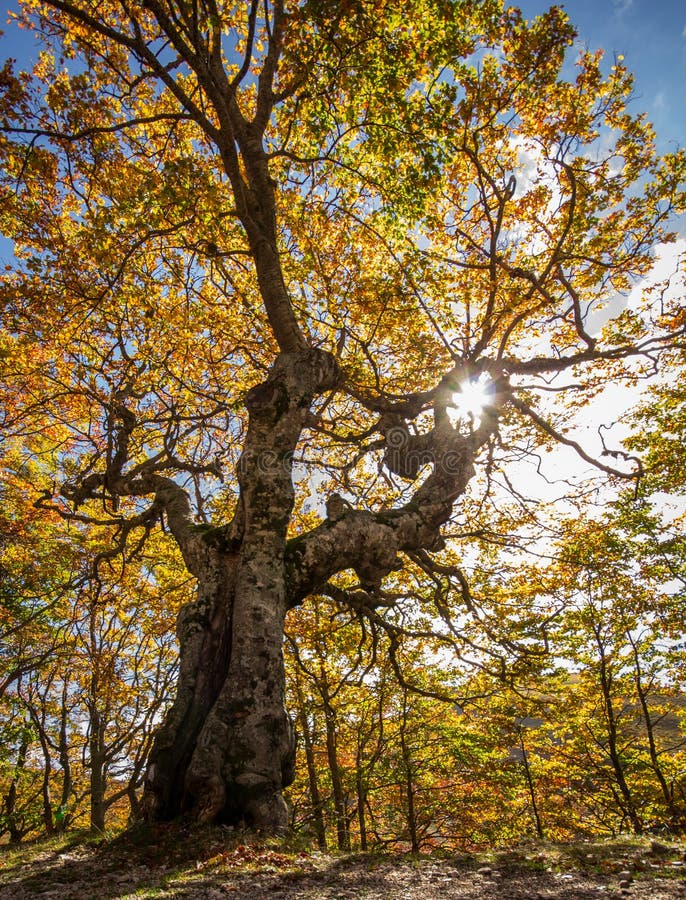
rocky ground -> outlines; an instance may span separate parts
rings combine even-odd
[[[73,837],[18,849],[0,848],[0,899],[9,900],[39,897],[45,900],[109,900],[113,898],[174,898],[178,900],[339,900],[448,900],[460,898],[515,900],[618,898],[645,900],[686,899],[686,845],[677,842],[632,839],[553,845],[541,843],[486,854],[399,856],[368,854],[336,855],[288,847],[272,842],[249,840],[214,829],[201,835],[170,831],[151,842],[149,835],[125,836],[112,841],[93,842]]]

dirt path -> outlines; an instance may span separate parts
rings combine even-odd
[[[15,900],[38,897],[47,900],[141,900],[145,898],[173,898],[177,900],[364,900],[450,900],[460,898],[515,900],[626,898],[640,900],[686,900],[686,863],[683,844],[629,841],[530,846],[492,854],[449,856],[422,856],[336,855],[284,849],[257,843],[235,843],[227,848],[226,836],[213,832],[201,841],[169,836],[161,843],[132,845],[123,840],[98,846],[73,842],[0,852],[0,899]]]

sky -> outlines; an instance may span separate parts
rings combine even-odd
[[[608,66],[612,64],[615,55],[624,55],[624,64],[635,75],[635,97],[630,108],[634,112],[646,112],[656,128],[660,150],[667,151],[686,145],[686,2],[682,0],[569,0],[557,4],[563,7],[578,31],[578,39],[591,50],[604,49]],[[544,12],[550,5],[543,0],[523,0],[518,4],[526,18],[531,18]]]

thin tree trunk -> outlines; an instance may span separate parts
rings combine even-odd
[[[99,713],[96,709],[92,709],[90,715],[90,731],[89,744],[90,766],[90,830],[95,833],[103,833],[105,829],[105,794],[106,786],[104,740],[104,724]]]
[[[328,686],[322,668],[319,686],[323,702],[326,733],[326,739],[327,759],[331,778],[337,838],[337,846],[339,850],[350,851],[350,835],[347,823],[345,796],[338,757],[335,712],[330,701]]]
[[[625,766],[619,750],[619,734],[616,714],[612,694],[612,683],[613,677],[607,661],[605,649],[597,625],[596,628],[596,642],[599,650],[600,660],[600,682],[606,721],[606,730],[608,741],[608,752],[614,776],[621,798],[621,805],[622,811],[630,821],[633,832],[637,835],[643,833],[643,825],[635,805],[634,800],[626,779]]]
[[[307,716],[305,705],[305,700],[299,675],[296,667],[295,683],[298,706],[298,715],[300,730],[303,737],[310,795],[310,799],[318,847],[323,850],[327,850],[326,830],[323,812],[323,808],[314,753],[313,740]]]
[[[52,766],[49,743],[44,721],[46,711],[43,707],[41,717],[32,705],[27,702],[27,708],[36,729],[44,760],[43,773],[41,784],[41,791],[43,812],[42,816],[46,834],[51,835],[54,830],[50,785]],[[40,700],[44,705],[44,698]]]
[[[19,780],[25,768],[26,759],[31,740],[30,730],[26,726],[22,732],[13,776],[4,803],[4,815],[11,844],[16,844],[20,842],[25,832],[19,825],[16,815],[16,806]]]
[[[531,804],[532,812],[536,829],[537,836],[541,839],[545,837],[536,799],[536,794],[527,751],[524,742],[522,725],[519,728],[519,738],[524,768]]]
[[[67,724],[69,711],[67,706],[68,694],[68,682],[65,678],[62,692],[61,705],[61,713],[58,752],[60,764],[62,771],[62,788],[58,813],[55,817],[55,826],[57,831],[64,831],[69,824],[68,805],[73,789],[73,784],[69,751]]]
[[[367,800],[367,791],[364,783],[361,765],[361,759],[359,753],[356,762],[356,782],[357,804],[357,814],[360,839],[360,850],[364,852],[368,851],[368,843],[365,812],[365,808]]]
[[[411,755],[411,750],[407,741],[407,730],[408,718],[407,695],[403,692],[403,705],[400,732],[400,739],[405,781],[406,801],[407,805],[406,818],[412,853],[417,853],[420,849],[416,816],[415,797],[414,772]]]
[[[631,634],[627,632],[627,638],[631,644],[634,659],[635,685],[643,716],[648,743],[651,766],[658,781],[669,816],[673,825],[680,829],[684,828],[684,814],[675,802],[673,791],[667,783],[660,762],[655,736],[654,724],[648,701],[648,695],[643,682],[643,674],[637,645]]]

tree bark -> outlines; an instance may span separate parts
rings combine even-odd
[[[364,779],[362,768],[362,762],[359,745],[356,763],[356,784],[357,806],[357,815],[360,839],[360,850],[364,852],[368,850],[367,828],[366,826],[365,809],[367,802],[367,788]]]
[[[44,696],[38,700],[41,705],[41,715],[30,701],[25,701],[27,710],[36,730],[44,760],[41,784],[42,809],[45,832],[48,836],[53,833],[54,827],[50,787],[52,772],[52,763],[50,753],[50,745],[45,723],[46,716],[45,701]]]
[[[651,766],[660,786],[665,806],[670,818],[670,822],[673,828],[679,832],[683,831],[686,819],[684,810],[675,802],[674,789],[674,784],[668,785],[660,760],[660,753],[657,746],[655,726],[662,716],[654,720],[649,703],[649,692],[651,685],[651,680],[647,686],[643,680],[643,672],[638,643],[631,633],[627,631],[627,638],[632,648],[632,654],[634,662],[634,680],[644,722]]]
[[[277,832],[288,828],[288,811],[280,791],[294,779],[295,734],[284,706],[285,682],[282,646],[287,599],[285,565],[286,532],[293,505],[292,458],[314,396],[335,385],[339,373],[333,357],[321,350],[280,354],[265,382],[248,392],[249,427],[238,471],[241,493],[237,512],[231,527],[208,530],[203,536],[207,553],[194,556],[199,585],[197,601],[181,610],[177,627],[182,652],[177,697],[152,748],[145,784],[144,807],[147,817],[168,819],[187,811],[200,821],[240,822]]]
[[[338,849],[344,851],[351,851],[350,836],[342,775],[338,759],[337,732],[335,717],[335,711],[331,704],[326,679],[322,668],[320,683],[320,688],[324,709],[327,757],[332,787]]]
[[[65,831],[70,822],[70,816],[68,812],[68,804],[73,791],[73,783],[69,751],[68,724],[69,709],[68,702],[68,692],[69,682],[65,679],[62,691],[60,718],[59,742],[58,747],[60,764],[62,771],[62,788],[58,812],[55,816],[55,827],[57,831]]]
[[[106,782],[103,726],[98,715],[91,716],[91,731],[89,743],[90,747],[90,828],[92,832],[102,834],[105,829],[105,798]]]
[[[409,712],[407,701],[407,694],[404,690],[402,712],[399,732],[406,798],[406,819],[411,848],[411,852],[418,853],[420,848],[415,798],[416,800],[415,781],[415,771],[412,758],[412,751],[407,739]]]
[[[522,759],[531,806],[537,836],[543,841],[545,837],[536,797],[536,793],[527,750],[525,746],[523,726],[518,726],[518,732],[519,742],[522,755]]]
[[[603,640],[600,631],[600,627],[596,624],[593,629],[599,653],[600,667],[599,676],[605,722],[607,742],[607,754],[610,761],[615,783],[619,792],[617,797],[620,808],[630,822],[633,833],[639,835],[643,833],[643,824],[626,777],[626,765],[620,749],[620,740],[619,725],[613,697],[613,683],[614,677]]]
[[[9,844],[16,844],[20,842],[27,830],[16,813],[16,806],[19,781],[25,769],[28,751],[31,741],[31,734],[28,727],[23,728],[13,775],[3,806],[3,811],[9,838]]]
[[[312,732],[307,715],[306,702],[298,672],[296,668],[296,689],[298,705],[298,713],[299,725],[304,745],[309,786],[311,807],[318,847],[322,850],[327,850],[326,828],[323,811],[323,807],[315,758]]]

